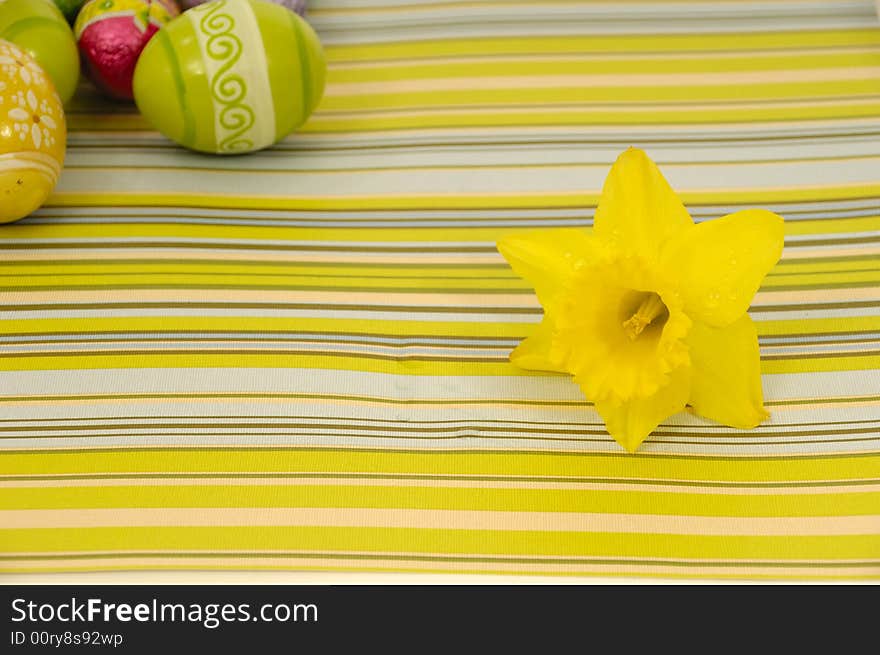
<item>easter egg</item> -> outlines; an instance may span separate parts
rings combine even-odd
[[[81,9],[75,22],[74,29],[86,74],[101,91],[112,97],[128,100],[132,99],[132,78],[136,63],[145,46],[161,27],[180,12],[171,0],[90,0]]]
[[[55,186],[63,164],[66,141],[66,124],[61,102],[49,77],[30,55],[13,43],[0,39],[0,223],[15,221],[30,214],[42,205]]]
[[[59,10],[52,4],[44,0],[0,0],[0,38],[12,42],[29,54],[51,78],[55,88],[64,104],[72,97],[79,79],[79,63],[75,39],[69,26]]]
[[[146,47],[136,67],[133,86],[137,106],[153,127],[181,145],[203,152],[226,154],[254,151],[272,145],[304,123],[320,101],[324,87],[326,64],[319,39],[310,26],[298,15],[282,6],[261,0],[215,0],[189,10],[166,25]]]
[[[55,4],[69,22],[72,23],[75,19],[79,10],[80,10],[86,0],[54,0]]]

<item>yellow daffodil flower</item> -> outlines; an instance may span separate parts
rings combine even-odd
[[[505,238],[497,246],[517,274],[531,282],[544,309],[543,322],[512,352],[510,361],[521,368],[569,373],[603,418],[608,431],[626,450],[633,452],[662,421],[690,405],[697,414],[733,427],[751,429],[769,416],[763,406],[757,334],[747,310],[763,278],[779,259],[783,245],[783,221],[776,213],[752,208],[696,225],[653,161],[642,151],[631,147],[617,159],[605,182],[592,230],[571,228],[541,230]]]

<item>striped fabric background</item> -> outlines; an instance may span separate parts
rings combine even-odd
[[[138,569],[277,569],[469,572],[569,575],[816,579],[880,579],[880,28],[872,0],[529,2],[418,0],[312,0],[310,18],[325,44],[330,67],[326,98],[304,130],[268,152],[221,159],[184,152],[151,131],[132,108],[81,95],[71,113],[68,161],[56,194],[36,216],[0,229],[0,566],[3,572]],[[631,144],[647,149],[699,221],[750,205],[771,208],[788,222],[784,257],[767,279],[750,310],[760,333],[765,394],[773,420],[752,431],[734,431],[683,413],[669,420],[631,457],[605,434],[598,416],[566,377],[525,373],[507,363],[507,354],[540,318],[540,305],[494,250],[499,236],[538,226],[589,226],[604,176],[617,154]]]

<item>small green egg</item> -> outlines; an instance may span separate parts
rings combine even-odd
[[[48,73],[63,103],[67,102],[73,95],[79,81],[80,63],[76,42],[70,27],[59,9],[52,3],[45,0],[6,0],[0,3],[0,37],[15,44],[35,59],[42,69]]]
[[[305,122],[317,106],[323,94],[326,74],[326,63],[319,39],[307,22],[288,8],[263,0],[215,0],[191,9],[168,23],[150,40],[137,63],[132,84],[137,107],[156,130],[185,147],[204,152],[226,154],[249,152],[270,146],[282,139]]]

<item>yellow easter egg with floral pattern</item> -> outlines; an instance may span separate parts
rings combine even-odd
[[[43,204],[56,185],[63,164],[66,144],[66,125],[61,101],[49,77],[34,59],[10,42],[0,39],[0,223],[8,223],[29,215]]]

